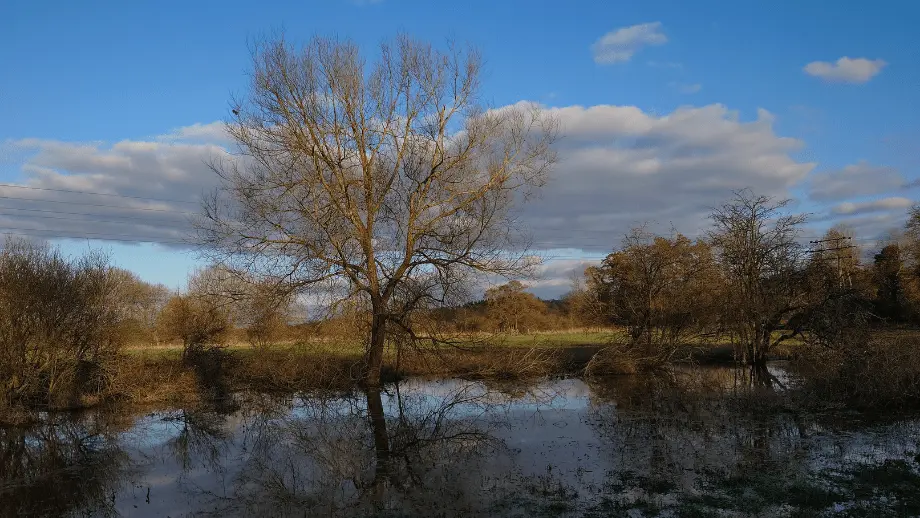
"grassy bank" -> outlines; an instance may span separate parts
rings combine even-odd
[[[49,409],[79,408],[114,400],[142,404],[164,405],[185,404],[224,398],[232,392],[243,390],[282,392],[317,390],[347,390],[357,386],[362,370],[363,348],[360,343],[337,340],[313,340],[277,344],[257,348],[245,343],[235,343],[183,359],[181,344],[154,345],[140,344],[127,347],[103,367],[105,383],[63,406],[47,405]],[[416,376],[496,380],[532,379],[546,376],[581,375],[597,352],[603,350],[624,336],[617,330],[577,330],[494,337],[462,347],[408,349],[398,355],[392,350],[386,355],[383,377],[387,381]],[[811,357],[800,342],[789,342],[777,351],[777,358],[790,358],[807,361],[810,393],[821,394],[820,401],[831,401],[833,396],[863,390],[856,395],[866,401],[867,373],[844,370],[844,366],[853,364],[840,357]],[[920,344],[920,333],[880,333],[873,341],[873,365],[880,370],[880,358],[895,358],[884,366],[889,375],[898,374],[904,388],[913,388],[916,344]],[[688,344],[672,358],[672,363],[729,364],[733,362],[732,346],[725,344]],[[635,374],[636,369],[615,361],[590,370],[590,374]],[[20,412],[11,418],[7,408],[7,417],[0,416],[0,421],[15,421],[27,414]],[[872,394],[882,393],[881,386],[874,388]],[[884,347],[887,342],[898,347]],[[900,357],[890,356],[899,350]],[[903,366],[896,371],[892,365]]]
[[[0,405],[0,423],[25,421],[34,409],[63,410],[83,408],[114,400],[146,404],[185,404],[207,399],[219,399],[236,390],[291,391],[322,389],[348,389],[357,385],[362,371],[363,345],[352,340],[315,339],[256,347],[240,341],[183,358],[183,346],[177,343],[158,345],[139,343],[126,346],[92,365],[91,376],[72,382],[73,389],[62,395],[35,398],[25,403]],[[385,381],[411,376],[461,377],[471,379],[522,379],[553,375],[577,374],[593,353],[609,340],[610,332],[596,330],[495,337],[453,347],[410,349],[398,354],[391,350],[386,354],[383,376]]]
[[[182,344],[138,344],[127,347],[121,356],[110,392],[114,396],[145,402],[194,400],[213,390],[247,390],[281,391],[352,387],[359,381],[364,350],[362,344],[348,341],[314,340],[276,344],[257,348],[245,343],[231,343],[204,357],[182,362]],[[487,342],[406,350],[398,355],[390,349],[385,357],[384,378],[388,380],[412,376],[449,376],[473,379],[512,379],[577,373],[598,349],[604,346],[615,332],[607,331],[571,331],[491,337]]]
[[[182,346],[177,344],[130,346],[124,351],[117,379],[124,381],[114,384],[115,393],[138,401],[186,401],[217,390],[246,390],[279,391],[350,388],[358,383],[364,351],[362,344],[348,341],[315,340],[277,344],[259,348],[243,343],[233,343],[196,362],[181,362]],[[596,352],[625,337],[621,330],[598,330],[594,329],[498,336],[491,337],[487,340],[453,347],[410,349],[398,355],[391,350],[385,357],[384,378],[390,380],[413,376],[460,377],[470,379],[523,379],[555,375],[580,375]],[[701,344],[689,344],[673,357],[675,361],[705,364],[729,364],[733,361],[732,348],[726,344]],[[630,372],[612,364],[603,374],[618,374]]]

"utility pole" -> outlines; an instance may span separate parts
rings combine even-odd
[[[836,259],[837,269],[837,277],[840,283],[843,284],[844,278],[844,274],[842,270],[842,255],[838,252],[849,249],[856,248],[856,245],[849,244],[851,239],[849,236],[839,236],[839,237],[810,241],[811,245],[819,245],[819,247],[808,251],[808,253],[815,254],[820,254],[824,252],[833,252]],[[852,279],[848,271],[845,277],[847,286],[852,288]],[[813,256],[824,260],[826,257],[822,255]],[[832,243],[832,246],[824,246],[828,243]],[[843,242],[847,242],[844,246]]]

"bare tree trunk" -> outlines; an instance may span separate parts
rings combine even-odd
[[[375,305],[369,346],[365,368],[364,378],[364,382],[367,387],[380,387],[381,383],[381,374],[386,336],[385,318],[380,314],[380,310]]]
[[[755,328],[753,333],[749,340],[747,347],[748,349],[748,356],[744,363],[753,366],[765,366],[768,352],[770,347],[771,331],[769,326],[758,324]]]
[[[386,420],[382,403],[380,388],[370,388],[365,391],[368,411],[374,443],[376,461],[374,483],[374,496],[378,505],[382,503],[388,481],[390,477],[390,451]]]
[[[759,341],[757,355],[755,359],[755,365],[765,368],[767,360],[767,355],[770,349],[772,334],[772,330],[768,325],[763,327]]]

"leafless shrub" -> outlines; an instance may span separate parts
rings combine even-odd
[[[21,240],[9,239],[0,252],[0,381],[0,407],[23,405],[67,406],[77,404],[82,395],[98,392],[105,383],[106,363],[113,359],[120,345],[119,327],[121,320],[118,280],[104,255],[91,253],[72,261],[63,257],[58,250]]]
[[[652,368],[670,362],[676,353],[691,340],[700,337],[713,326],[721,283],[710,246],[702,241],[694,242],[680,234],[670,238],[654,235],[640,226],[625,237],[620,248],[606,257],[600,265],[586,269],[586,291],[589,295],[583,301],[592,300],[597,312],[606,316],[606,322],[626,326],[628,337],[616,337],[590,367],[597,368],[602,364],[618,372],[628,372],[640,368]]]
[[[280,340],[284,336],[293,315],[293,296],[288,292],[277,289],[276,284],[263,282],[251,282],[247,284],[245,296],[240,302],[239,312],[240,316],[238,324],[245,329],[246,337],[250,344],[256,347],[265,347]]]
[[[118,310],[120,314],[121,330],[125,343],[132,344],[159,344],[161,340],[156,323],[159,314],[165,305],[170,296],[170,290],[164,286],[147,283],[131,272],[117,268],[113,268],[111,274],[116,285],[117,293],[116,297],[120,302]]]
[[[210,346],[222,345],[225,337],[230,329],[229,315],[203,298],[190,294],[173,296],[167,303],[160,315],[158,326],[160,330],[161,335],[168,339],[179,339],[183,345],[183,357],[188,356],[192,351]]]
[[[546,304],[534,295],[523,290],[528,287],[519,281],[512,281],[505,284],[488,289],[485,293],[485,299],[488,310],[487,315],[492,324],[494,330],[498,332],[525,333],[540,328],[547,317],[547,311]]]
[[[584,375],[589,376],[608,374],[635,374],[639,371],[640,365],[639,359],[636,357],[635,350],[631,348],[628,342],[621,340],[613,340],[612,343],[598,351],[594,354],[584,368]]]

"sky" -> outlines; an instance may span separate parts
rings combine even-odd
[[[814,2],[647,1],[643,2],[436,2],[388,0],[142,2],[5,0],[0,11],[0,232],[49,239],[70,254],[102,246],[118,264],[153,282],[179,288],[199,262],[188,243],[189,217],[198,210],[200,197],[218,184],[206,161],[234,149],[222,130],[232,95],[246,93],[250,43],[283,31],[290,41],[305,42],[314,34],[350,38],[372,58],[380,43],[402,32],[442,47],[449,39],[479,48],[485,58],[482,97],[490,106],[499,107],[524,101],[542,104],[560,120],[564,137],[559,144],[560,160],[540,198],[522,209],[536,248],[547,258],[540,279],[531,282],[533,292],[550,298],[568,290],[572,273],[614,248],[629,229],[644,222],[661,231],[673,228],[695,237],[706,230],[709,209],[729,199],[732,190],[748,187],[759,193],[793,199],[793,208],[811,215],[806,234],[817,236],[836,222],[850,225],[865,248],[901,225],[920,190],[920,63],[920,2],[905,0]]]

